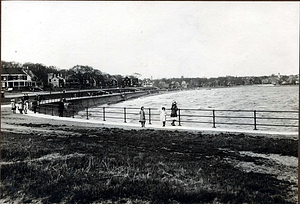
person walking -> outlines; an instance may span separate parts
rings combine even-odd
[[[36,96],[37,102],[38,107],[39,106],[41,101],[41,96],[39,94]]]
[[[140,122],[141,123],[141,127],[145,127],[146,118],[145,117],[144,107],[142,105],[140,112],[139,111],[140,117],[139,123]]]
[[[64,107],[64,103],[62,98],[58,104],[59,117],[63,117]]]
[[[165,107],[162,107],[162,109],[160,115],[160,119],[163,125],[163,127],[165,127],[166,119],[166,114]]]
[[[25,100],[24,105],[24,112],[26,115],[28,110],[29,104],[28,100]]]
[[[23,115],[24,104],[23,100],[20,99],[18,103],[18,109],[21,115],[22,113]]]
[[[12,99],[11,102],[11,108],[13,113],[16,113],[16,104],[15,99]]]
[[[174,126],[175,126],[175,122],[177,119],[177,111],[178,109],[176,101],[175,100],[172,104],[171,109],[171,117],[172,121],[171,125]]]
[[[32,102],[32,109],[34,113],[36,113],[37,107],[37,100],[35,97],[34,100]]]

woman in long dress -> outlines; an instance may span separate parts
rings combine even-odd
[[[175,100],[172,104],[171,111],[171,117],[172,121],[171,125],[174,126],[175,126],[175,122],[177,119],[177,111],[178,109],[176,101]]]
[[[144,107],[142,105],[140,112],[139,111],[140,117],[139,123],[140,122],[141,123],[141,127],[145,127],[146,118],[145,117]]]

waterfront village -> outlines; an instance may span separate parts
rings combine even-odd
[[[1,61],[1,92],[3,96],[5,92],[34,91],[36,90],[41,91],[47,91],[51,90],[56,91],[67,89],[118,88],[131,87],[155,87],[161,89],[190,89],[202,87],[221,87],[245,85],[279,85],[299,85],[299,74],[293,75],[280,75],[280,73],[269,75],[271,76],[230,76],[211,78],[187,78],[183,76],[179,78],[166,78],[160,79],[146,78],[142,79],[141,74],[137,73],[128,76],[116,75],[112,75],[102,72],[98,69],[88,66],[77,65],[69,69],[59,69],[53,66],[47,66],[37,63],[28,63],[22,64],[14,62],[9,62]]]

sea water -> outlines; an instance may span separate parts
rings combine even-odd
[[[151,117],[151,124],[160,124],[159,119],[159,114],[162,107],[167,108],[167,116],[169,116],[172,102],[176,101],[178,106],[181,110],[181,125],[190,126],[212,127],[212,110],[215,110],[215,115],[221,117],[216,119],[217,127],[237,129],[253,129],[253,117],[254,110],[257,111],[257,118],[265,118],[263,119],[257,119],[257,129],[262,130],[287,131],[297,131],[297,128],[276,126],[260,126],[260,124],[275,124],[298,125],[298,120],[287,120],[265,119],[266,118],[298,118],[298,113],[291,113],[261,112],[262,111],[299,111],[299,86],[267,86],[254,85],[250,86],[243,86],[220,88],[203,88],[195,90],[187,90],[172,92],[167,92],[160,94],[133,99],[110,105],[106,104],[89,110],[93,114],[89,117],[100,120],[103,119],[103,107],[106,107],[106,112],[107,121],[114,121],[119,120],[120,122],[124,121],[123,113],[126,106],[126,122],[138,123],[138,115],[140,107],[144,105],[147,118]],[[247,110],[248,112],[222,111],[219,110]],[[251,125],[220,124],[227,123],[249,124]],[[85,111],[79,113],[79,116],[84,117]],[[113,115],[121,119],[108,118]],[[228,115],[233,118],[226,118]],[[245,118],[235,118],[236,116]],[[117,108],[113,111],[109,111],[115,108]],[[149,114],[149,108],[150,112],[151,116]]]

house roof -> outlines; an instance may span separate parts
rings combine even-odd
[[[1,74],[27,74],[23,72],[21,68],[1,68]]]

